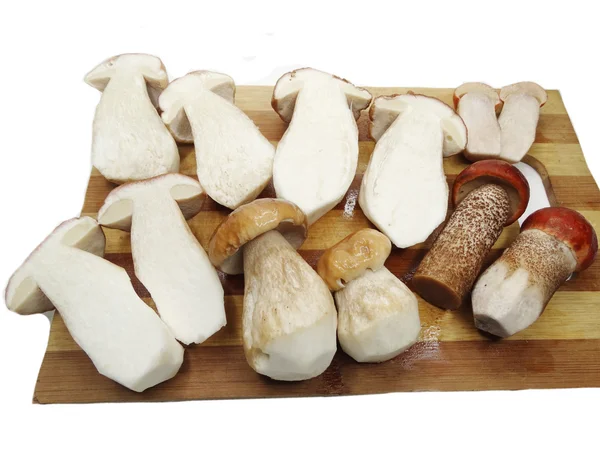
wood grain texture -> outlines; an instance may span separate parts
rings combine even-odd
[[[469,301],[459,311],[442,311],[419,299],[422,328],[419,343],[397,358],[383,364],[359,364],[339,350],[331,366],[322,376],[303,382],[276,382],[255,373],[246,363],[241,345],[241,318],[244,277],[219,274],[225,290],[228,325],[202,345],[187,348],[182,369],[176,377],[141,394],[131,392],[97,373],[89,359],[73,340],[59,315],[53,317],[48,346],[35,389],[34,401],[41,403],[111,402],[369,394],[386,392],[589,387],[600,387],[600,263],[596,262],[586,272],[576,275],[559,289],[542,316],[533,326],[506,340],[492,339],[474,329]],[[549,91],[549,100],[542,110],[536,139],[526,161],[540,172],[552,203],[577,209],[598,229],[600,225],[600,192],[587,166],[574,130],[558,91]],[[300,253],[311,265],[315,266],[323,250],[352,232],[371,225],[360,209],[357,198],[361,180],[374,147],[367,135],[367,121],[364,113],[359,121],[360,153],[356,177],[347,194],[335,208],[312,226]],[[254,120],[266,137],[276,144],[287,127],[270,108],[271,86],[242,87],[237,90],[236,103]],[[127,270],[138,294],[154,308],[148,292],[134,275],[128,233],[105,229],[107,239],[106,258]],[[410,286],[412,275],[433,240],[434,233],[425,243],[406,249],[394,249],[385,266]],[[206,247],[211,234],[228,211],[208,198],[202,212],[188,222],[201,243]],[[93,168],[81,214],[94,216],[113,187]],[[485,263],[490,265],[520,232],[517,224],[505,229]],[[196,177],[196,164],[192,146],[181,146],[181,173]],[[449,185],[468,163],[460,154],[443,161]],[[411,89],[416,92],[436,96],[451,105],[453,89]],[[407,92],[409,88],[368,88],[376,95]],[[269,185],[260,197],[274,196],[273,186]]]

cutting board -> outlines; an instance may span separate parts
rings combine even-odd
[[[379,364],[358,364],[339,349],[328,371],[318,377],[304,382],[277,382],[257,374],[246,364],[241,341],[241,320],[243,293],[243,276],[220,275],[226,294],[227,326],[203,344],[186,348],[183,366],[176,377],[142,393],[135,393],[98,374],[88,357],[72,339],[59,314],[53,316],[48,345],[35,388],[34,403],[120,402],[271,397],[330,396],[408,391],[459,391],[546,388],[600,387],[600,263],[596,262],[586,272],[575,276],[560,288],[539,320],[529,328],[509,339],[499,340],[482,335],[474,328],[470,301],[457,311],[441,311],[418,298],[422,327],[419,342],[406,352],[390,361]],[[525,161],[541,174],[551,203],[577,209],[600,231],[600,192],[587,166],[575,132],[558,91],[550,91],[548,102],[542,109],[535,143]],[[310,228],[308,238],[299,253],[314,267],[322,251],[352,232],[371,225],[357,203],[358,187],[375,144],[367,137],[367,118],[364,112],[359,121],[360,151],[357,174],[347,194],[339,204]],[[263,134],[275,145],[287,127],[270,107],[272,87],[242,87],[237,90],[236,102],[260,128]],[[154,308],[148,292],[135,277],[128,233],[106,229],[106,258],[127,270],[139,295]],[[431,243],[432,237],[427,242],[407,249],[394,249],[385,266],[410,286],[412,275]],[[189,222],[190,228],[205,248],[213,231],[228,211],[208,198],[202,211]],[[115,187],[93,168],[81,214],[95,217],[107,194]],[[506,248],[519,232],[518,224],[505,229],[488,258],[488,265]],[[192,146],[181,146],[181,173],[196,177],[195,157]],[[469,163],[460,154],[443,161],[450,187],[456,175]],[[451,105],[453,89],[413,89],[415,92],[435,96]],[[374,95],[407,92],[407,88],[369,88]],[[260,196],[273,197],[275,192],[270,185]]]

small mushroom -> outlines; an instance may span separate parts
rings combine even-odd
[[[202,247],[185,221],[197,214],[202,206],[205,196],[199,183],[192,178],[179,174],[167,174],[147,180],[125,184],[113,190],[108,196],[98,214],[99,223],[104,226],[131,232],[131,244],[136,276],[150,292],[161,318],[169,327],[177,339],[185,344],[202,343],[226,324],[223,289],[217,273]]]
[[[468,141],[465,150],[465,155],[469,160],[474,161],[491,158],[499,158],[501,153],[501,132],[496,113],[503,107],[498,94],[491,86],[483,83],[465,83],[457,88],[454,93],[454,100],[455,108],[467,127],[468,133]]]
[[[439,307],[447,309],[457,309],[469,292],[481,269],[484,259],[504,228],[517,220],[526,209],[529,199],[529,186],[526,179],[517,168],[505,162],[496,160],[485,160],[474,163],[463,170],[457,177],[453,186],[452,199],[456,208],[445,226],[420,264],[412,280],[415,290],[427,301]]]
[[[403,248],[422,242],[445,220],[448,206],[448,187],[443,168],[443,157],[461,152],[467,142],[467,131],[461,118],[446,104],[435,98],[410,94],[376,98],[370,110],[371,125],[370,134],[377,142],[362,181],[359,197],[359,203],[366,217],[398,247]]]
[[[232,209],[255,199],[271,179],[275,150],[269,141],[264,137],[256,126],[234,103],[235,85],[231,77],[220,73],[207,71],[195,71],[170,83],[160,96],[159,101],[163,120],[178,141],[194,142],[198,177],[203,188],[210,197],[218,203]]]
[[[21,314],[31,314],[43,312],[56,307],[75,341],[90,358],[100,373],[130,389],[139,392],[171,378],[178,372],[183,360],[183,349],[154,311],[137,296],[125,270],[103,258],[105,243],[104,234],[95,220],[88,216],[63,222],[37,247],[9,280],[5,296],[8,309]]]
[[[306,68],[287,73],[278,80],[273,93],[272,106],[283,120],[290,123],[277,148],[273,169],[274,186],[278,197],[291,201],[300,207],[307,216],[309,225],[313,223],[335,206],[346,193],[355,175],[358,159],[358,129],[356,123],[361,111],[369,106],[372,97],[367,90],[357,87],[345,80],[317,70]]]
[[[250,366],[257,372],[274,379],[289,381],[309,379],[323,373],[331,362],[336,350],[336,336],[337,316],[332,296],[323,280],[295,250],[305,241],[308,226],[305,215],[296,205],[281,199],[258,199],[235,210],[219,225],[211,239],[209,246],[209,256],[214,265],[227,273],[239,273],[240,257],[242,253],[245,284],[242,324],[243,342],[246,358]]]
[[[578,212],[562,207],[549,207],[537,211],[528,217],[523,224],[520,234],[506,251],[481,276],[475,285],[472,296],[474,318],[477,328],[500,337],[508,337],[526,328],[536,321],[542,313],[555,292],[570,276],[574,272],[581,272],[591,265],[595,258],[598,246],[596,234],[590,223]]]
[[[406,350],[417,341],[420,331],[420,323],[417,299],[410,289],[385,267],[384,263],[391,251],[391,242],[384,234],[372,229],[362,229],[350,235],[324,252],[318,263],[318,273],[326,282],[334,294],[338,312],[338,338],[343,350],[358,362],[381,362],[391,359]]]

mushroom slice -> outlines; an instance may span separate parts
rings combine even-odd
[[[86,217],[64,221],[37,247],[10,279],[6,291],[6,304],[9,309],[21,314],[31,314],[49,310],[51,303],[58,310],[74,340],[90,358],[100,373],[130,389],[139,392],[173,377],[179,369],[183,360],[183,348],[177,342],[167,327],[151,309],[136,294],[125,270],[103,259],[105,240],[104,235],[94,219]]]
[[[234,209],[243,204],[254,200],[271,179],[275,152],[274,148],[249,118],[233,104],[235,91],[235,85],[231,77],[220,73],[205,71],[195,71],[171,82],[161,95],[159,101],[163,120],[177,140],[184,142],[194,142],[198,177],[203,188],[211,198],[221,205]]]
[[[85,81],[102,92],[102,97],[96,109],[93,125],[92,156],[93,165],[109,180],[116,183],[145,179],[170,172],[177,172],[179,168],[179,155],[176,143],[162,122],[154,104],[157,96],[167,85],[167,75],[162,61],[155,56],[143,54],[124,54],[109,58],[86,75]]]
[[[366,216],[398,247],[405,248],[424,241],[445,219],[448,205],[448,188],[443,169],[443,157],[458,153],[465,147],[467,140],[466,129],[460,117],[448,106],[437,99],[421,95],[405,94],[376,98],[370,111],[371,125],[371,135],[377,142],[362,181],[358,202]]]
[[[290,124],[278,145],[273,168],[274,186],[278,197],[291,201],[298,205],[307,215],[309,226],[334,207],[346,193],[355,175],[358,159],[358,129],[355,120],[370,103],[371,99],[369,92],[335,76],[314,69],[306,68],[284,74],[278,81],[273,92],[272,106],[282,119]]]
[[[329,288],[335,291],[335,298],[338,310],[338,337],[343,350],[358,362],[380,362],[393,358],[411,346],[417,341],[420,331],[420,323],[417,300],[414,294],[395,276],[383,265],[391,250],[391,242],[384,234],[372,229],[363,229],[352,234],[324,252],[318,263],[318,273],[328,284]]]
[[[325,283],[304,259],[294,250],[305,240],[308,225],[304,214],[297,206],[284,200],[274,199],[259,199],[235,210],[219,226],[211,239],[208,252],[212,262],[218,267],[230,265],[234,254],[243,252],[243,263],[245,287],[242,322],[243,342],[246,358],[250,366],[257,372],[274,379],[289,381],[309,379],[323,373],[331,362],[336,350],[336,334],[337,318],[333,299]]]
[[[177,339],[185,344],[202,343],[226,324],[224,305],[224,292],[217,273],[203,249],[187,225],[186,219],[195,216],[201,208],[205,196],[199,183],[192,178],[179,174],[167,174],[152,179],[127,184],[113,190],[108,196],[98,214],[99,224],[108,227],[131,231],[131,245],[136,275],[150,293],[162,319],[169,327]]]

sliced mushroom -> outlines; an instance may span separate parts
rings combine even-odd
[[[406,350],[417,341],[420,331],[420,323],[417,300],[414,294],[395,276],[383,265],[391,251],[391,242],[384,234],[372,229],[363,229],[352,234],[324,252],[318,263],[318,273],[334,292],[338,313],[338,338],[344,351],[358,362],[381,362],[391,359]]]
[[[477,162],[469,166],[458,175],[453,186],[452,199],[456,209],[420,264],[412,280],[415,290],[426,300],[434,305],[447,309],[458,309],[469,292],[481,269],[485,257],[502,232],[503,228],[515,222],[526,209],[529,199],[529,186],[527,181],[518,169],[504,161],[494,160],[487,160]]]
[[[467,141],[466,129],[460,117],[448,106],[437,99],[421,95],[405,94],[376,98],[370,110],[371,126],[370,134],[377,142],[362,181],[358,202],[366,216],[398,247],[404,248],[424,241],[445,219],[448,205],[448,188],[443,168],[443,157],[463,151]]]
[[[249,365],[257,372],[274,379],[289,381],[309,379],[323,373],[331,362],[336,350],[336,312],[332,296],[323,280],[295,250],[305,240],[308,227],[304,213],[295,205],[284,200],[272,199],[258,199],[233,211],[216,230],[209,243],[209,255],[214,265],[229,273],[238,271],[239,254],[243,252],[243,262],[245,285],[242,325],[244,350]]]
[[[118,183],[144,179],[170,172],[177,172],[179,168],[179,156],[178,149],[174,140],[160,118],[153,102],[158,94],[167,84],[167,75],[162,61],[155,56],[143,54],[124,54],[109,58],[86,75],[85,81],[102,92],[102,97],[96,109],[93,125],[92,158],[93,165],[109,180]]]
[[[59,312],[74,340],[90,358],[100,373],[130,389],[139,392],[171,378],[178,372],[183,360],[183,349],[154,311],[137,296],[124,269],[103,259],[105,240],[104,235],[95,220],[88,216],[63,222],[37,247],[10,279],[6,291],[6,304],[9,309],[20,314],[31,314],[47,311],[54,306]]]
[[[358,132],[356,121],[363,109],[367,108],[371,100],[369,92],[335,76],[312,69],[306,68],[287,73],[280,78],[274,89],[272,106],[282,119],[290,124],[278,145],[273,168],[274,186],[278,197],[291,201],[300,207],[307,216],[309,225],[313,223],[335,206],[346,193],[355,175],[358,159]]]
[[[528,327],[538,319],[557,289],[566,281],[573,272],[581,272],[591,265],[595,258],[598,246],[596,234],[590,223],[580,214],[570,209],[559,207],[549,207],[537,211],[526,219],[517,238],[496,262],[482,274],[475,285],[472,296],[475,324],[479,329],[501,337],[508,337]]]
[[[162,118],[177,140],[184,142],[194,142],[198,177],[203,188],[211,198],[221,205],[234,209],[243,204],[254,200],[271,179],[273,162],[275,151],[272,145],[261,133],[254,123],[239,109],[233,104],[235,91],[235,85],[231,77],[220,73],[205,71],[195,71],[170,83],[158,99],[162,112]]]
[[[224,292],[217,273],[208,258],[204,250],[187,225],[186,220],[197,214],[201,208],[205,196],[199,183],[192,178],[179,174],[168,174],[147,180],[126,184],[115,189],[109,194],[98,214],[99,223],[104,226],[131,231],[131,245],[136,275],[150,293],[162,319],[169,327],[177,339],[186,344],[202,343],[226,324],[224,305]]]

